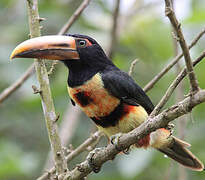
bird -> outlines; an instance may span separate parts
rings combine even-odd
[[[63,35],[52,35],[33,38],[20,43],[12,52],[10,58],[34,58],[52,60],[60,60],[69,70],[67,82],[67,88],[71,101],[74,106],[77,104],[82,110],[96,125],[100,131],[101,131],[109,138],[119,133],[127,133],[136,128],[146,120],[153,110],[154,106],[151,100],[137,83],[125,72],[116,67],[112,61],[108,57],[96,40],[87,35],[75,34],[67,34]],[[166,128],[160,128],[141,139],[134,145],[138,148],[154,148],[158,150],[184,166],[196,171],[201,171],[205,168],[203,164],[188,148],[190,144],[173,136],[170,130]]]

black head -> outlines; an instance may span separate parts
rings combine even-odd
[[[75,38],[76,48],[79,55],[79,61],[73,60],[74,61],[69,61],[65,60],[64,62],[70,69],[74,66],[72,65],[78,64],[80,67],[79,63],[80,64],[83,66],[87,66],[91,68],[104,68],[108,65],[110,65],[112,64],[111,60],[107,57],[104,51],[101,46],[97,43],[97,41],[90,37],[86,35],[76,34],[66,34],[66,36],[74,37]]]

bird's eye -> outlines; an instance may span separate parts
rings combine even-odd
[[[79,47],[85,47],[86,45],[86,41],[84,40],[79,40],[78,43]]]

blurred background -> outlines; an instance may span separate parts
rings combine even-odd
[[[7,99],[0,104],[0,180],[28,180],[35,179],[44,172],[47,156],[50,149],[39,96],[34,94],[31,87],[33,85],[38,85],[35,75],[32,75],[24,84]],[[176,46],[173,42],[172,31],[170,24],[164,13],[164,1],[158,0],[120,0],[120,13],[118,18],[117,35],[117,41],[114,46],[112,57],[113,62],[120,68],[128,73],[130,64],[135,58],[139,59],[134,69],[133,77],[142,88],[173,58],[176,53]],[[137,179],[146,180],[170,180],[174,179],[187,180],[200,180],[205,179],[205,173],[186,170],[181,170],[177,164],[160,153],[154,150],[138,150],[132,150],[131,155],[118,155],[114,161],[104,164],[101,171],[97,174],[89,175],[88,180],[104,180],[108,179],[117,180],[122,180],[126,179],[131,180]],[[23,74],[33,61],[29,60],[19,60],[9,61],[9,57],[11,52],[17,44],[29,38],[29,31],[26,5],[26,1],[18,0],[0,0],[0,93]],[[60,114],[59,127],[66,119],[69,127],[64,126],[67,131],[68,140],[67,144],[72,144],[75,149],[79,145],[95,131],[95,126],[85,115],[78,111],[76,107],[71,110],[71,106],[66,87],[67,74],[67,70],[62,64],[58,64],[55,69],[54,73],[50,76],[50,83],[55,104],[56,112]],[[108,53],[112,37],[111,32],[113,21],[113,12],[116,2],[115,0],[92,0],[81,16],[74,24],[69,31],[69,33],[78,33],[90,35],[98,41]],[[56,34],[80,4],[82,0],[41,0],[39,3],[39,9],[40,17],[47,18],[42,23],[42,35]],[[205,26],[205,0],[181,0],[175,2],[175,9],[177,16],[181,22],[184,34],[188,44]],[[185,131],[179,136],[185,136],[185,140],[192,144],[191,150],[205,163],[205,104],[201,104],[194,109],[192,113],[186,115],[181,131]],[[171,82],[176,76],[177,68],[173,68],[148,93],[154,104],[157,104]],[[205,88],[205,81],[204,76],[205,62],[202,61],[196,68],[196,73],[201,88]],[[198,43],[192,48],[191,53],[194,60],[204,49],[205,39],[203,36]],[[85,159],[87,152],[72,160],[69,165],[71,168]],[[176,103],[179,99],[177,95],[173,94],[171,98],[167,103],[166,107]],[[189,90],[189,85],[187,79],[183,81],[183,94],[187,94]],[[176,124],[174,134],[180,134],[179,129],[180,124],[175,121]],[[99,146],[106,145],[107,141],[106,138],[100,140]],[[179,66],[184,66],[183,60],[181,60]]]

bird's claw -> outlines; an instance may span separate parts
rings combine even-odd
[[[90,167],[92,168],[93,172],[98,173],[100,171],[101,167],[95,165],[93,161],[93,156],[103,148],[96,148],[88,154],[87,158],[86,158]]]
[[[118,133],[116,134],[112,136],[111,136],[110,140],[111,142],[115,147],[118,151],[121,151],[118,147],[120,137],[122,136],[122,133]]]
[[[111,142],[115,147],[118,151],[121,151],[125,154],[127,154],[125,155],[129,154],[129,148],[128,148],[124,150],[123,151],[118,147],[120,137],[124,134],[120,133],[117,133],[119,134],[116,134],[112,136],[111,136],[110,140]]]
[[[166,128],[168,130],[173,130],[173,129],[175,126],[173,123],[169,123]]]
[[[170,134],[168,138],[173,135],[173,133],[175,125],[173,123],[169,123],[166,128],[166,129],[170,131]]]
[[[128,148],[122,151],[122,152],[126,155],[130,154],[130,147],[128,147]]]

